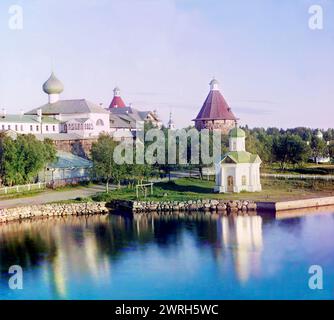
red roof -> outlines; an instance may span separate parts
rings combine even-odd
[[[237,119],[232,112],[230,108],[222,95],[219,90],[211,90],[204,103],[200,111],[195,120],[237,120]]]
[[[114,96],[112,101],[109,107],[109,109],[117,107],[119,108],[122,107],[126,107],[125,103],[124,102],[120,96]]]

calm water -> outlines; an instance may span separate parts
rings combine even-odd
[[[173,217],[132,219],[115,216],[71,217],[4,225],[0,226],[0,299],[258,299],[262,298],[269,299],[321,299],[334,297],[334,211],[326,208],[327,212],[309,213],[299,217],[300,213],[290,213],[288,218],[282,215],[278,218],[255,216],[222,217],[216,216],[194,215],[179,218]],[[323,266],[324,276],[324,290],[313,291],[308,288],[308,267],[315,264]],[[8,290],[8,267],[13,264],[22,266],[24,271],[24,290]]]

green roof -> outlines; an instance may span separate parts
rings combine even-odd
[[[228,162],[227,160],[228,158],[232,160],[233,162],[238,163],[252,163],[261,162],[261,160],[259,156],[255,154],[252,154],[248,152],[244,151],[232,151],[225,154],[222,159],[221,162]]]
[[[9,114],[4,117],[0,117],[0,123],[27,123],[38,124],[38,117],[34,115],[17,115]],[[56,119],[50,117],[44,116],[42,118],[42,123],[45,123],[56,124],[60,122]]]
[[[239,128],[235,127],[236,128],[231,129],[229,133],[229,136],[235,138],[241,138],[246,137],[245,131]]]
[[[55,162],[48,165],[48,168],[67,169],[73,168],[71,169],[80,168],[91,168],[92,166],[92,162],[88,160],[70,153],[61,151],[57,151],[57,158]]]
[[[60,121],[54,118],[46,116],[42,116],[42,123],[56,124],[60,123]]]

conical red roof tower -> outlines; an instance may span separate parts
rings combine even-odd
[[[195,125],[198,130],[204,129],[221,130],[222,132],[227,134],[235,125],[238,119],[235,116],[223,96],[219,90],[219,82],[214,78],[210,83],[210,91],[199,113],[194,121],[195,121]]]
[[[109,107],[109,109],[115,108],[119,108],[126,107],[126,106],[120,95],[120,90],[117,86],[113,91],[114,91],[114,96]]]

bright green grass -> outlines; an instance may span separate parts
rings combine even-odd
[[[194,178],[183,178],[167,182],[162,182],[154,184],[154,193],[152,197],[150,194],[150,188],[147,189],[147,196],[146,200],[163,201],[179,201],[201,199],[246,199],[260,201],[273,201],[305,198],[313,196],[325,196],[334,194],[333,182],[317,181],[276,180],[262,179],[262,183],[263,191],[254,193],[242,192],[239,194],[219,194],[213,192],[214,185],[213,181],[202,180]],[[125,187],[118,190],[114,190],[109,193],[101,193],[91,198],[96,201],[108,201],[117,199],[130,200],[136,200],[136,190]],[[140,201],[145,199],[144,195],[141,191],[139,197]]]

